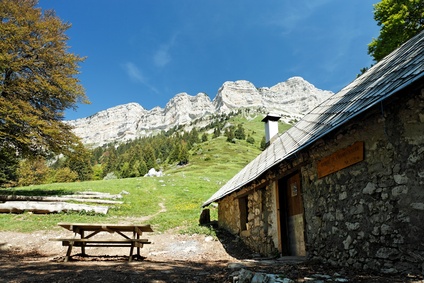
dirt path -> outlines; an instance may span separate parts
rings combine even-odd
[[[49,238],[60,237],[69,237],[67,231],[58,230],[49,234],[45,231],[39,231],[31,234],[8,232],[0,232],[0,282],[150,282],[233,282],[233,277],[242,267],[252,271],[281,274],[298,282],[303,282],[315,274],[326,274],[332,276],[336,273],[352,282],[413,282],[413,278],[408,278],[404,276],[382,276],[341,268],[337,269],[317,264],[307,263],[291,258],[275,260],[252,260],[253,254],[236,238],[222,231],[218,231],[218,239],[201,235],[181,235],[176,232],[159,233],[148,235],[153,243],[142,249],[141,254],[145,259],[128,263],[128,248],[95,248],[87,249],[88,257],[74,256],[70,262],[64,263],[63,259],[66,252],[66,247],[62,247],[60,242],[48,241]]]

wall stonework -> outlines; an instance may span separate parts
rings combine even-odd
[[[269,183],[266,185],[261,185],[261,189],[256,189],[257,184],[243,189],[240,193],[234,193],[223,199],[219,202],[218,219],[218,225],[234,234],[238,234],[243,241],[253,250],[264,255],[274,255],[278,254],[278,237],[276,216],[275,191],[275,183]],[[239,201],[238,200],[240,196],[246,196],[248,201],[248,221],[246,230],[241,230],[240,221],[241,223],[240,214]]]
[[[373,114],[356,121],[312,147],[309,151],[311,158],[310,163],[302,170],[303,178],[306,230],[309,244],[307,249],[309,256],[337,265],[341,264],[363,269],[370,269],[388,272],[424,271],[424,248],[423,244],[424,228],[424,125],[421,117],[424,109],[424,92],[414,97],[409,97],[403,104],[395,103],[384,105]],[[317,178],[316,162],[330,153],[354,143],[356,141],[365,141],[365,159],[361,162],[320,179]]]
[[[219,225],[238,235],[254,250],[264,255],[275,255],[278,251],[278,232],[276,194],[279,179],[296,170],[301,171],[304,210],[306,251],[309,258],[319,259],[327,263],[383,272],[424,272],[424,163],[424,91],[412,94],[403,94],[399,100],[386,102],[350,121],[338,130],[327,135],[299,153],[289,162],[284,162],[268,171],[258,180],[219,201]],[[328,155],[351,145],[359,140],[365,143],[364,160],[360,162],[321,178],[317,176],[317,162]],[[241,232],[238,199],[242,195],[248,195],[248,229]]]

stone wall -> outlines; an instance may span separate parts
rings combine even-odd
[[[300,170],[302,177],[306,247],[308,257],[318,259],[331,264],[350,266],[355,268],[376,270],[382,272],[424,272],[424,91],[413,94],[402,94],[402,99],[384,103],[348,123],[337,131],[316,142],[289,163],[283,163],[267,172],[263,176],[240,191],[228,196],[219,202],[219,225],[238,235],[252,248],[263,255],[275,255],[278,251],[278,231],[276,205],[276,187],[280,178],[295,170]],[[364,142],[365,156],[363,161],[321,178],[317,174],[317,162],[332,153],[349,146],[358,141]],[[248,230],[241,230],[239,197],[248,197]]]
[[[278,254],[278,238],[276,214],[275,193],[274,182],[261,186],[257,190],[257,184],[244,188],[241,192],[232,194],[219,202],[218,221],[219,226],[226,229],[232,233],[239,235],[246,244],[255,251],[263,255],[274,255]],[[245,230],[241,228],[239,198],[246,198],[248,207],[247,224]]]
[[[387,104],[383,104],[370,115],[364,116],[316,144],[310,150],[310,163],[302,168],[307,239],[309,256],[337,265],[352,266],[356,268],[377,270],[387,272],[423,271],[424,247],[424,136],[424,92],[412,97],[405,94],[404,99]],[[361,162],[320,179],[317,178],[316,162],[330,153],[349,145],[356,141],[365,141],[365,160]]]

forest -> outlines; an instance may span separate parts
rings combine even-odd
[[[193,153],[193,148],[197,145],[224,135],[226,142],[235,143],[242,140],[263,149],[265,145],[265,137],[249,127],[247,120],[243,119],[240,111],[227,114],[214,115],[211,120],[213,122],[202,128],[197,128],[195,120],[190,131],[184,129],[183,125],[171,129],[152,136],[142,137],[121,144],[111,143],[95,148],[91,148],[82,145],[69,155],[51,155],[25,159],[9,158],[9,175],[4,174],[0,181],[0,185],[4,187],[23,186],[51,183],[138,177],[143,176],[152,168],[158,171],[167,169],[171,166],[183,166],[188,164]],[[256,142],[261,137],[260,143]]]

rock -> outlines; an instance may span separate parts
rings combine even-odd
[[[375,185],[373,183],[369,182],[366,187],[362,190],[363,194],[368,194],[370,195],[374,193],[376,189]]]
[[[398,271],[394,268],[385,268],[387,269],[382,269],[381,272],[385,274],[396,274]]]
[[[408,192],[408,187],[404,185],[400,186],[398,186],[393,188],[392,191],[392,196],[396,198],[403,194],[407,194]]]
[[[405,184],[408,182],[408,177],[405,175],[396,174],[393,176],[396,183],[396,184],[400,185]]]
[[[212,236],[208,236],[206,237],[205,238],[205,242],[210,242],[214,241],[214,238]]]
[[[346,236],[348,237],[343,241],[344,248],[345,250],[349,249],[350,246],[353,240],[352,239],[350,235]]]
[[[413,209],[420,210],[424,210],[424,203],[411,203],[410,205]]]
[[[285,278],[284,276],[276,274],[269,274],[261,272],[254,272],[243,268],[238,272],[234,272],[229,276],[233,278],[233,282],[242,283],[293,283],[296,282],[289,278]]]
[[[153,168],[151,168],[148,172],[148,173],[143,176],[146,177],[162,177],[163,175],[162,171],[157,171]]]

